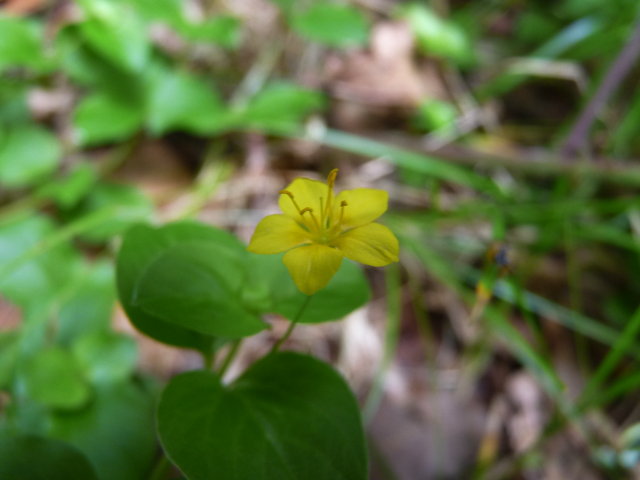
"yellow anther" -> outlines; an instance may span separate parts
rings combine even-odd
[[[308,213],[313,214],[313,209],[309,207],[306,207],[300,211],[300,215],[302,215],[307,212],[310,212]]]
[[[293,195],[290,191],[286,190],[281,190],[280,189],[279,194],[289,195],[288,196],[293,199]]]
[[[340,210],[340,216],[338,222],[338,223],[342,223],[344,215],[344,210],[348,205],[349,204],[345,201],[347,200],[342,200],[340,204],[341,209]]]
[[[303,213],[299,206],[295,200],[293,195],[290,191],[286,190],[281,190],[280,189],[279,194],[283,195],[287,195],[291,200],[294,206],[300,215]]]

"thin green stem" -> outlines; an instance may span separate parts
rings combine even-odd
[[[239,350],[239,348],[242,342],[242,339],[238,339],[233,342],[223,361],[223,362],[219,369],[218,374],[220,378],[222,378],[231,364],[233,360],[236,356]]]
[[[270,352],[270,354],[277,352],[281,346],[290,336],[295,327],[308,305],[313,295],[305,297],[306,298],[300,307],[294,318],[290,323],[288,328],[284,335],[274,344]]]

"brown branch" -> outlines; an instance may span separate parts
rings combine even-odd
[[[560,150],[564,158],[570,159],[586,147],[591,127],[597,116],[608,100],[628,74],[640,55],[640,21],[638,21],[631,36],[612,64],[602,82],[578,117]]]
[[[456,164],[473,167],[504,168],[513,172],[536,177],[545,177],[561,175],[593,177],[605,183],[640,187],[640,165],[636,162],[629,159],[613,159],[605,157],[597,157],[594,162],[571,162],[569,157],[548,151],[535,150],[535,152],[524,150],[513,155],[509,155],[484,152],[454,144],[435,149],[426,148],[420,140],[408,135],[398,134],[379,135],[376,140],[405,149],[446,160]]]

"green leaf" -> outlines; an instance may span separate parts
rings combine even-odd
[[[26,84],[16,79],[11,78],[8,76],[2,77],[0,74],[0,125],[14,125],[28,123],[31,117],[27,103],[27,96],[28,88]]]
[[[123,184],[100,182],[92,189],[76,214],[80,217],[83,216],[87,217],[104,208],[121,206],[111,219],[89,230],[82,233],[81,237],[88,242],[99,243],[107,241],[126,230],[135,223],[146,220],[154,214],[153,205],[149,198],[134,186]]]
[[[307,39],[333,47],[355,47],[364,45],[368,41],[369,29],[368,22],[360,10],[348,5],[333,3],[317,3],[301,13],[294,12],[291,19],[294,30]]]
[[[266,313],[278,313],[292,320],[308,296],[300,292],[293,282],[282,260],[282,255],[262,255],[252,254],[248,270],[254,273],[249,283],[246,284],[244,293],[246,302]],[[316,293],[311,299],[298,322],[305,323],[316,323],[341,319],[370,300],[370,289],[361,267],[349,261],[345,260],[336,274],[325,288]],[[261,291],[262,295],[258,296]]]
[[[109,329],[115,301],[114,268],[110,260],[102,260],[90,265],[84,265],[79,275],[82,279],[82,283],[78,287],[65,301],[59,310],[56,335],[56,341],[62,345],[69,345],[87,335],[91,335],[97,332],[104,332]]]
[[[0,427],[0,433],[4,427],[7,432],[16,434],[33,435],[47,437],[47,428],[51,414],[50,408],[23,395],[19,402],[10,402],[3,411]],[[16,386],[15,381],[12,387]]]
[[[147,477],[156,448],[153,417],[154,400],[150,395],[131,382],[122,383],[98,385],[92,402],[83,410],[67,413],[55,412],[51,420],[50,436],[69,442],[83,452],[94,466],[100,480],[139,480]]]
[[[457,110],[454,105],[448,102],[434,99],[430,99],[421,103],[418,108],[414,123],[417,128],[424,131],[429,131],[441,129],[447,129],[452,130],[454,126],[454,122],[458,114]]]
[[[202,134],[213,133],[227,126],[227,113],[213,85],[195,75],[180,71],[158,68],[150,77],[147,95],[147,126],[154,135],[159,135],[171,130],[184,130],[195,133]]]
[[[78,407],[86,403],[90,395],[90,390],[75,359],[69,352],[57,347],[51,347],[38,353],[26,361],[21,372],[21,377],[24,382],[26,391],[30,398],[51,407],[68,409]]]
[[[241,23],[239,19],[232,16],[223,15],[208,19],[200,23],[191,23],[185,22],[180,31],[186,38],[192,41],[211,42],[227,48],[233,48],[239,44],[241,33]]]
[[[242,480],[366,480],[367,476],[367,459],[360,415],[354,396],[341,376],[326,364],[309,356],[286,352],[268,356],[257,362],[230,386],[223,386],[214,374],[204,371],[190,372],[173,378],[162,395],[157,414],[160,439],[170,459],[192,480]]]
[[[256,95],[239,115],[240,122],[244,128],[257,128],[276,131],[292,129],[300,126],[305,116],[321,108],[324,104],[324,97],[318,92],[308,90],[292,84],[284,83],[278,83],[271,85]]]
[[[97,480],[94,470],[84,455],[75,448],[63,442],[55,440],[26,435],[14,436],[2,431],[0,435],[0,478],[7,480]]]
[[[18,331],[10,331],[0,332],[0,390],[8,388],[13,377],[18,358],[19,350],[19,341],[20,337]]]
[[[42,70],[46,65],[46,60],[43,56],[42,31],[40,25],[35,22],[19,18],[0,16],[0,71],[10,67],[20,66],[31,68],[35,70]]]
[[[128,0],[134,4],[137,11],[142,17],[149,21],[161,21],[174,28],[177,29],[185,22],[184,8],[184,3],[180,0]]]
[[[94,384],[115,382],[125,380],[130,377],[135,368],[137,359],[137,345],[132,337],[112,332],[106,331],[83,336],[74,343],[72,351],[87,376]]]
[[[169,322],[157,316],[146,312],[134,303],[137,283],[148,267],[152,263],[170,247],[188,242],[207,242],[224,245],[237,241],[227,233],[193,222],[180,222],[157,228],[142,225],[134,227],[127,232],[117,258],[117,283],[119,298],[130,320],[135,327],[150,337],[166,344],[196,349],[205,352],[209,352],[214,342],[214,336],[204,335]]]
[[[179,326],[217,337],[236,338],[252,335],[264,329],[265,325],[257,315],[245,309],[236,293],[244,276],[244,265],[245,255],[244,248],[239,242],[226,244],[203,241],[189,241],[171,246],[157,256],[145,269],[138,279],[135,288],[134,304],[147,313]]]
[[[61,29],[56,36],[55,40],[60,62],[60,67],[72,80],[80,85],[87,87],[116,99],[121,103],[126,103],[139,109],[144,110],[145,79],[147,70],[143,72],[133,72],[124,70],[106,60],[97,52],[91,49],[83,37],[78,25],[70,25]]]
[[[0,290],[3,296],[22,308],[25,314],[32,310],[42,309],[64,289],[72,280],[79,269],[80,261],[79,255],[67,244],[46,250],[33,259],[22,262],[18,268],[11,268],[13,262],[55,233],[55,226],[48,218],[27,212],[27,216],[0,224]]]
[[[400,17],[408,22],[416,37],[418,48],[426,55],[449,59],[461,65],[467,65],[473,61],[472,55],[474,51],[462,28],[450,21],[440,18],[428,7],[417,3],[401,8]]]
[[[106,0],[83,0],[79,2],[83,8],[88,18],[79,25],[79,31],[86,41],[94,50],[116,66],[126,71],[133,72],[141,72],[146,66],[150,50],[150,46],[147,36],[146,26],[132,5]]]
[[[55,136],[44,128],[34,125],[21,125],[0,129],[0,185],[16,188],[29,186],[38,182],[55,170],[59,163],[62,155],[62,150]]]
[[[51,200],[59,207],[64,210],[74,207],[79,203],[81,199],[87,195],[98,180],[98,175],[94,168],[90,164],[84,163],[78,163],[65,177],[52,179],[50,182],[42,186],[37,192],[37,197]]]
[[[92,146],[122,140],[131,136],[141,127],[143,119],[143,112],[135,105],[123,102],[116,98],[102,93],[97,93],[85,97],[76,108],[73,115],[74,136],[77,144],[81,146]]]

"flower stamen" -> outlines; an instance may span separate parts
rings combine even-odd
[[[327,178],[327,183],[330,190],[331,191],[332,191],[339,169],[335,168],[330,171]]]
[[[331,201],[333,197],[333,188],[338,172],[337,168],[330,171],[327,177],[327,182],[328,190],[327,201],[322,211],[322,222],[325,228],[329,228],[330,224],[331,212]]]
[[[287,195],[291,200],[294,206],[300,215],[302,215],[303,211],[299,206],[295,200],[294,196],[293,195],[290,191],[286,190],[280,190],[279,193],[281,195]]]
[[[309,215],[314,223],[314,224],[318,231],[318,232],[322,231],[319,223],[316,217],[313,212],[313,209],[309,207],[306,207],[299,212],[302,217],[305,213],[309,213]]]
[[[338,224],[341,224],[343,220],[344,216],[344,211],[348,204],[346,201],[347,200],[342,200],[340,204],[341,209],[340,212],[340,216],[338,222]]]

